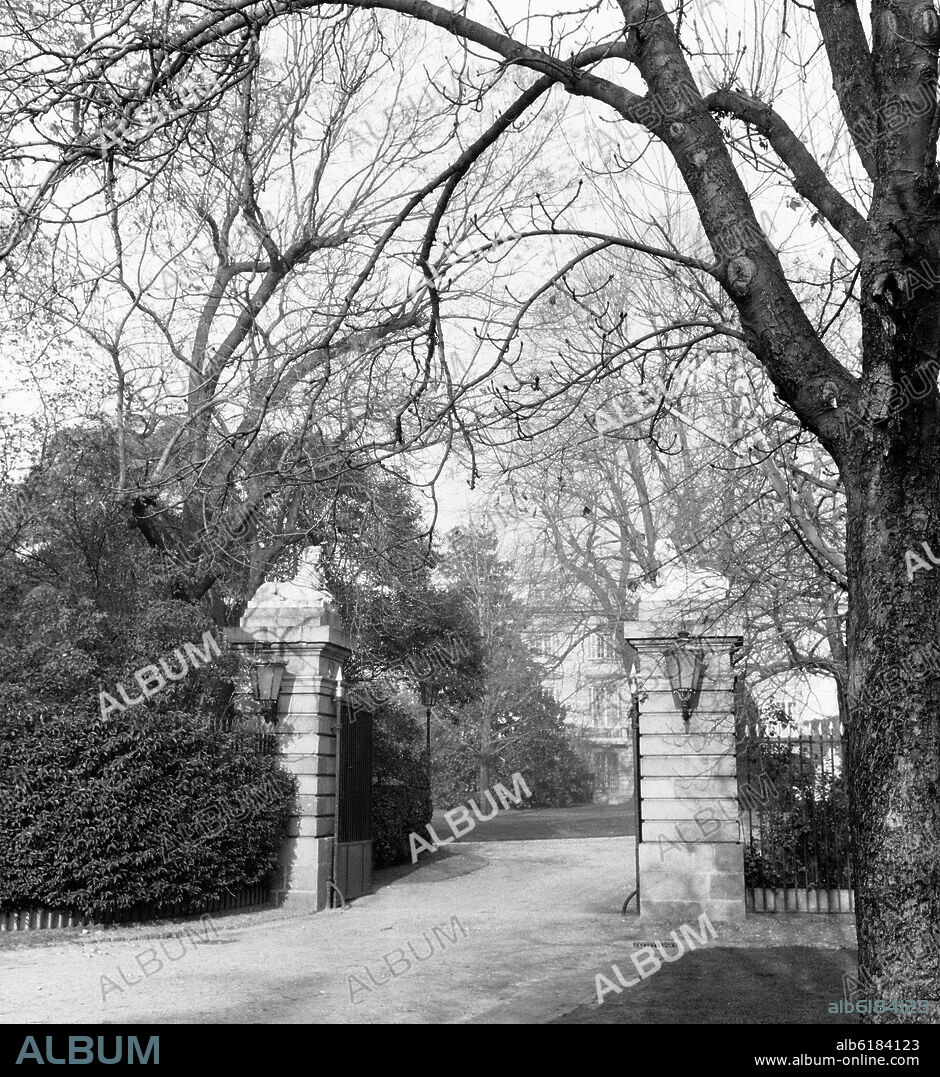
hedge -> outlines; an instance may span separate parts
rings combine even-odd
[[[34,906],[74,910],[86,916],[102,916],[143,903],[157,907],[208,902],[263,881],[277,863],[296,784],[249,736],[219,729],[188,714],[146,710],[102,717],[34,706],[0,717],[0,910]]]

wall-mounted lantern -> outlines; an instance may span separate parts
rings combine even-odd
[[[669,680],[675,702],[681,713],[684,722],[688,723],[699,701],[703,681],[708,662],[705,652],[702,648],[693,648],[691,638],[685,633],[685,638],[675,647],[665,653],[666,674]]]
[[[271,658],[262,658],[254,661],[251,667],[251,681],[254,698],[262,706],[262,714],[265,721],[271,724],[275,724],[277,720],[277,704],[282,678],[287,665],[284,661]]]

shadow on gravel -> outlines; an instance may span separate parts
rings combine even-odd
[[[857,957],[855,950],[788,946],[767,948],[730,947],[695,950],[661,969],[635,986],[622,988],[621,994],[606,993],[603,1003],[580,1007],[553,1022],[563,1024],[670,1024],[750,1023],[857,1024],[854,1015],[829,1013],[829,1002],[836,1003],[843,997],[842,976],[856,971]],[[629,952],[613,958],[626,979],[635,978]],[[595,970],[621,986],[609,966]]]
[[[601,805],[590,804],[561,808],[515,809],[501,811],[491,819],[477,822],[473,830],[457,840],[469,843],[484,842],[548,840],[635,836],[636,831],[633,804]],[[440,809],[434,812],[432,825],[440,838],[450,837],[452,833]]]
[[[406,878],[413,883],[439,882],[445,879],[471,874],[487,866],[487,860],[482,856],[464,851],[457,852],[446,847],[433,853],[422,853],[415,864],[408,863],[378,870],[374,873],[371,893],[374,894],[383,888]]]

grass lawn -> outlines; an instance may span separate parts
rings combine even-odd
[[[729,947],[712,946],[688,952],[674,963],[664,963],[661,969],[635,986],[622,988],[621,994],[606,993],[602,1004],[581,1006],[554,1023],[612,1023],[645,1024],[674,1023],[761,1023],[837,1024],[858,1023],[854,1015],[830,1014],[828,1004],[843,998],[842,976],[856,971],[857,957],[855,949],[825,949],[805,946]],[[629,955],[615,959],[625,979],[637,978]],[[620,986],[615,974],[609,968],[597,970]]]

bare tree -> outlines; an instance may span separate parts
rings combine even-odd
[[[427,281],[442,212],[486,150],[552,87],[592,105],[597,129],[617,143],[608,157],[607,182],[654,206],[663,193],[647,181],[657,166],[683,185],[712,251],[675,251],[624,224],[609,231],[553,207],[512,245],[540,236],[566,256],[533,295],[551,287],[574,266],[600,254],[626,249],[694,269],[725,292],[746,345],[801,428],[813,434],[839,467],[847,499],[848,676],[852,705],[848,742],[861,971],[885,997],[936,997],[940,983],[938,957],[916,963],[917,941],[940,924],[938,761],[940,757],[940,681],[906,673],[905,655],[932,649],[940,615],[940,573],[922,572],[908,579],[904,554],[938,531],[937,337],[940,332],[940,230],[937,225],[937,79],[940,36],[937,12],[922,0],[873,0],[869,27],[852,0],[760,8],[761,24],[723,38],[707,24],[727,10],[710,4],[701,20],[682,1],[668,11],[659,0],[629,0],[545,18],[533,14],[515,26],[488,7],[485,22],[424,0],[349,0],[338,7],[313,0],[266,0],[212,11],[181,4],[141,25],[132,12],[75,43],[71,21],[23,24],[4,73],[11,213],[6,250],[28,234],[86,165],[100,159],[97,116],[121,111],[128,119],[195,66],[216,64],[225,77],[240,78],[253,40],[268,27],[296,17],[326,20],[361,10],[366,21],[381,7],[412,23],[435,27],[455,41],[451,92],[459,106],[492,90],[512,67],[536,76],[482,136],[484,147],[458,156],[433,188],[441,194],[416,252]],[[759,222],[757,201],[780,182],[838,254],[816,261],[779,250]],[[531,361],[511,349],[519,321],[513,320],[480,376],[504,371],[547,395],[573,382],[570,368],[537,383]],[[902,670],[904,697],[888,712],[875,704],[873,694],[886,666]],[[433,295],[426,354],[440,365],[445,343]],[[771,10],[782,20],[773,33],[788,49],[744,48],[749,33],[766,40]],[[851,136],[832,154],[820,144],[834,117]],[[786,88],[805,76],[812,84],[813,107]],[[853,318],[851,333],[830,329],[838,310]],[[652,165],[627,133],[638,130],[651,147]],[[809,279],[818,299],[809,303],[799,282]],[[520,321],[532,305],[521,301]]]
[[[375,509],[371,538],[381,526],[381,506],[372,496],[376,467],[404,477],[404,452],[425,449],[440,457],[454,436],[453,398],[461,389],[430,373],[416,355],[420,334],[447,306],[436,294],[436,267],[425,261],[426,277],[402,267],[429,215],[420,207],[427,165],[458,142],[447,97],[410,77],[409,47],[349,14],[289,27],[279,55],[264,56],[256,37],[240,43],[210,87],[193,71],[179,94],[190,109],[152,174],[151,142],[164,136],[160,126],[143,147],[136,121],[106,127],[97,172],[102,185],[83,193],[92,213],[49,221],[21,250],[20,300],[56,341],[81,347],[107,387],[99,399],[113,407],[119,470],[116,493],[149,543],[181,568],[184,592],[196,600],[235,571],[241,595],[250,594],[293,545],[321,541],[336,526],[337,504],[350,498]],[[444,221],[452,248],[479,236],[491,215],[503,220],[523,188],[507,177],[508,162],[475,173]],[[521,145],[517,163],[533,151]]]
[[[751,369],[719,298],[700,288],[683,267],[666,265],[661,272],[609,280],[602,258],[563,279],[550,307],[538,310],[542,354],[575,355],[582,370],[604,371],[603,379],[586,382],[579,392],[537,409],[522,400],[513,403],[509,423],[490,430],[496,465],[482,474],[493,490],[488,509],[506,531],[520,533],[516,562],[527,579],[540,577],[546,621],[555,620],[575,646],[596,630],[598,616],[619,640],[621,681],[633,671],[634,656],[619,627],[637,614],[638,591],[656,580],[659,569],[681,561],[726,575],[730,586],[721,611],[745,624],[745,646],[738,659],[751,689],[785,697],[784,675],[823,674],[845,689],[844,493],[837,470],[815,440],[793,423],[758,366]],[[552,427],[533,440],[514,438],[511,419],[526,423],[536,420]],[[658,545],[666,539],[675,546],[664,567]],[[671,246],[679,247],[671,228],[663,228]]]

